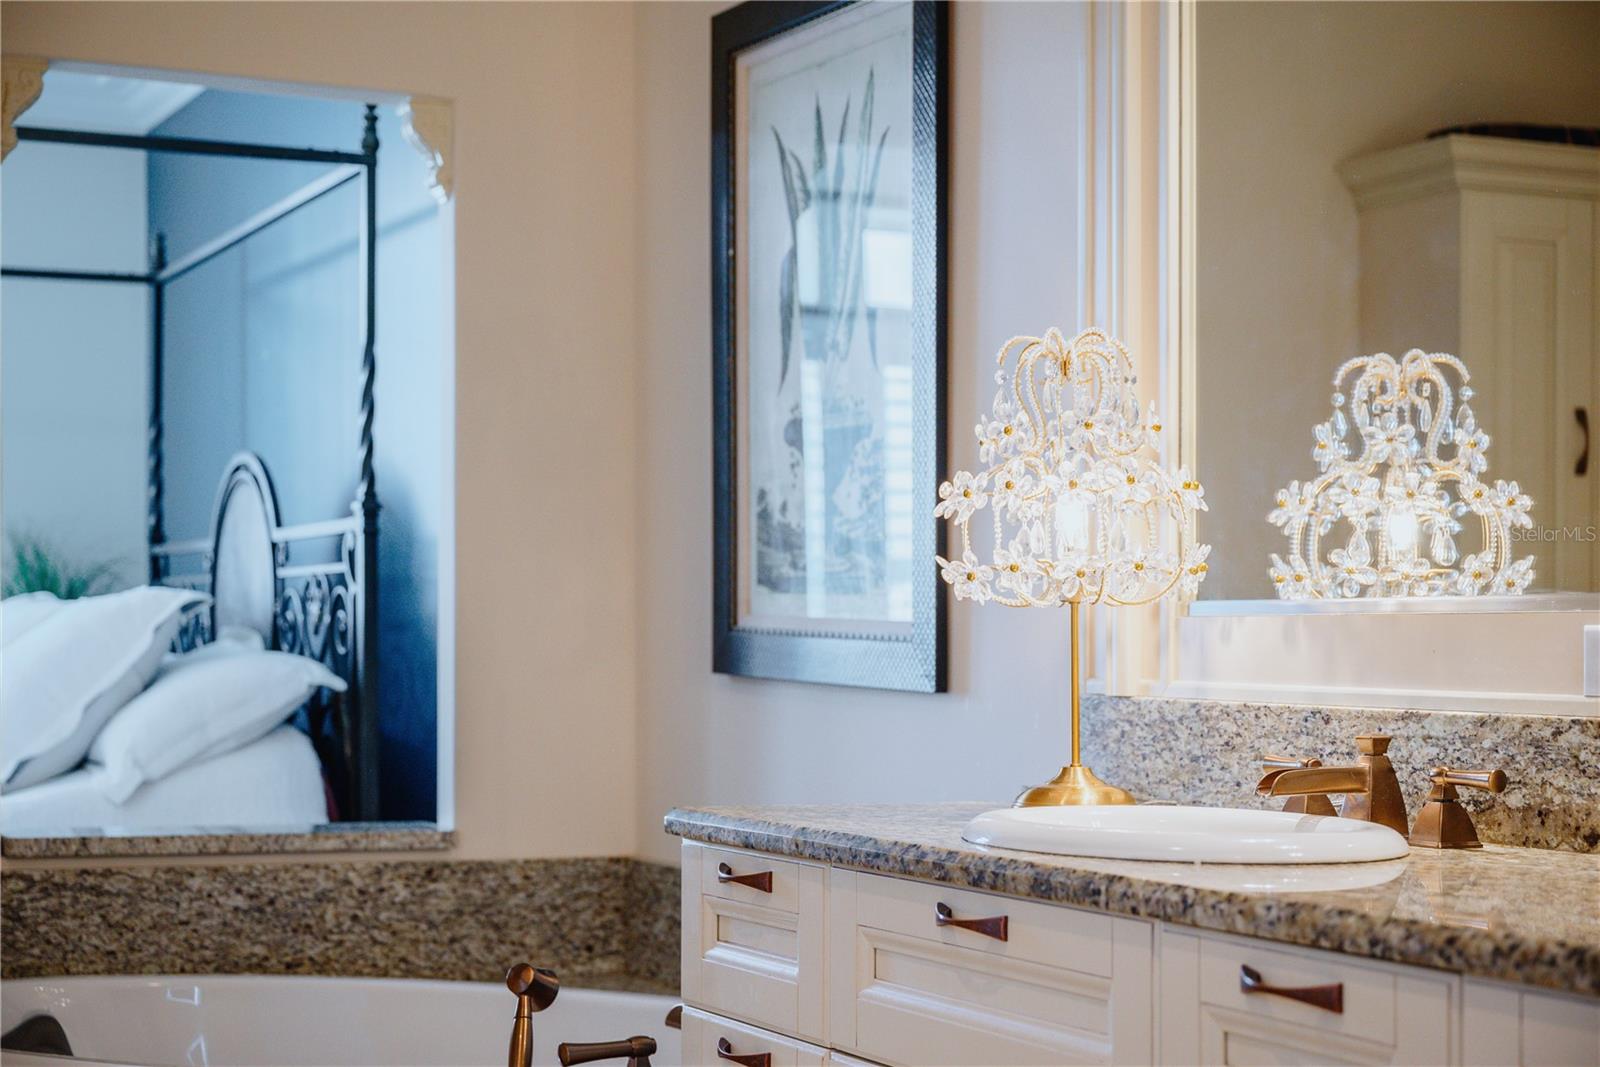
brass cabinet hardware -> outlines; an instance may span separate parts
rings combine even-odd
[[[524,963],[512,966],[506,974],[506,986],[518,997],[508,1055],[508,1067],[532,1067],[532,1015],[547,1008],[556,1000],[560,986],[559,979],[554,972]]]
[[[772,890],[772,872],[768,871],[741,875],[735,875],[731,867],[726,862],[718,864],[717,873],[717,879],[719,883],[740,885],[770,894]]]
[[[1242,993],[1274,995],[1298,1001],[1337,1014],[1343,1014],[1343,983],[1333,983],[1325,985],[1301,987],[1281,987],[1267,984],[1258,971],[1247,965],[1240,965],[1240,989]]]
[[[1275,767],[1267,772],[1257,785],[1257,793],[1264,796],[1299,796],[1311,794],[1341,793],[1345,798],[1340,813],[1342,817],[1380,823],[1405,836],[1409,825],[1403,796],[1392,764],[1386,754],[1391,738],[1386,735],[1361,735],[1356,738],[1360,754],[1355,765],[1337,767],[1311,766],[1300,768]]]
[[[664,1023],[667,1027],[674,1029],[682,1029],[682,1021],[683,1005],[679,1004],[670,1009],[665,1018]]]
[[[1288,797],[1282,809],[1286,812],[1324,816],[1337,816],[1338,812],[1326,794],[1311,793]],[[1259,759],[1265,775],[1276,769],[1298,769],[1323,766],[1319,758],[1299,758],[1266,754]]]
[[[626,1058],[627,1067],[650,1067],[649,1057],[656,1054],[657,1044],[655,1040],[646,1036],[636,1036],[626,1039],[605,1042],[583,1043],[561,1043],[558,1047],[558,1059],[564,1067],[600,1060]]]
[[[942,901],[936,904],[936,927],[954,927],[971,931],[1002,941],[1008,941],[1008,916],[1004,915],[977,919],[958,919],[954,917],[952,909]]]
[[[1587,472],[1590,449],[1590,428],[1587,408],[1579,406],[1575,410],[1576,421],[1582,432],[1582,450],[1576,462],[1574,472],[1576,476],[1585,476]]]
[[[736,1054],[727,1038],[719,1038],[717,1045],[717,1052],[718,1058],[742,1065],[742,1067],[771,1067],[771,1053],[764,1053]]]
[[[1459,802],[1457,787],[1475,788],[1492,793],[1500,793],[1507,787],[1508,779],[1500,769],[1464,770],[1440,766],[1430,771],[1432,787],[1408,839],[1413,846],[1442,849],[1481,848],[1471,816]]]

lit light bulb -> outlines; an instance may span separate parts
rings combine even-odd
[[[1409,561],[1416,556],[1419,541],[1420,529],[1417,514],[1412,507],[1404,505],[1396,505],[1389,508],[1386,518],[1386,528],[1390,559],[1394,562]]]
[[[1058,559],[1089,552],[1092,542],[1092,513],[1081,495],[1074,494],[1058,497],[1055,504],[1055,554]]]

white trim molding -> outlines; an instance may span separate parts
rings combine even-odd
[[[0,162],[19,143],[14,128],[15,119],[39,98],[43,87],[43,77],[49,65],[46,59],[9,56],[0,57]]]
[[[447,99],[414,95],[398,107],[398,113],[406,141],[423,156],[429,168],[430,190],[441,205],[447,203],[453,195],[453,102]]]
[[[1479,136],[1449,135],[1364,155],[1339,164],[1338,172],[1360,208],[1405,201],[1445,192],[1462,191],[1506,192],[1588,199],[1600,197],[1600,153],[1593,148]]]

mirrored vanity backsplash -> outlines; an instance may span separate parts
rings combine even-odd
[[[1471,810],[1481,840],[1487,843],[1588,852],[1600,850],[1600,783],[1592,769],[1600,751],[1600,718],[1258,704],[1199,700],[1094,696],[1085,697],[1084,761],[1144,799],[1214,806],[1282,806],[1256,796],[1253,786],[1263,772],[1259,761],[1264,754],[1319,759],[1329,766],[1355,761],[1357,735],[1384,734],[1394,738],[1388,753],[1396,768],[1411,818],[1421,809],[1431,767],[1502,768],[1511,782],[1498,797],[1464,789],[1461,802]]]

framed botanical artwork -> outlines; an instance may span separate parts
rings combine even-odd
[[[928,692],[945,689],[945,614],[933,555],[942,551],[942,530],[932,514],[943,463],[947,7],[943,3],[863,0],[853,3],[744,3],[713,18],[712,251],[714,370],[714,670],[729,674]]]

